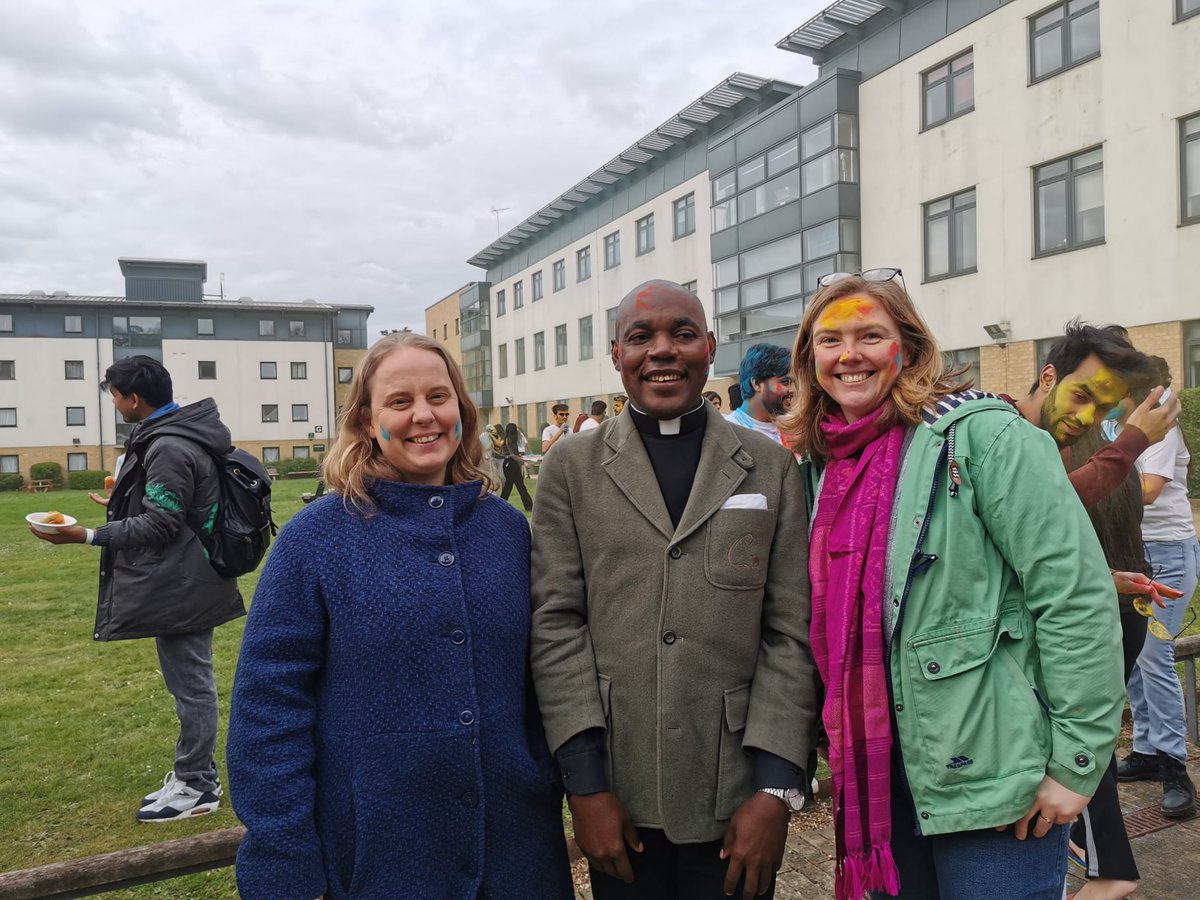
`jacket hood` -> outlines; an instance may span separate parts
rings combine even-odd
[[[231,443],[231,432],[221,421],[215,401],[211,398],[206,398],[154,419],[139,423],[132,432],[129,445],[130,450],[141,449],[150,439],[168,435],[182,437],[200,444],[211,453],[219,455],[229,450]]]

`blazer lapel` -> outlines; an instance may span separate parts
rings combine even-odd
[[[746,477],[746,469],[753,467],[753,459],[742,447],[734,429],[714,408],[709,407],[701,455],[691,493],[677,528],[672,537],[672,543],[680,542],[697,529],[722,506]]]
[[[634,508],[638,511],[668,539],[672,537],[674,530],[652,467],[631,415],[621,415],[604,440],[615,453],[601,464]]]

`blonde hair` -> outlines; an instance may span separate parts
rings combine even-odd
[[[827,456],[827,448],[820,426],[822,421],[839,407],[817,382],[812,336],[818,319],[831,304],[840,299],[855,296],[867,297],[877,302],[897,322],[905,363],[885,402],[887,409],[882,413],[881,424],[885,427],[900,423],[914,425],[919,424],[922,407],[947,395],[971,386],[958,378],[968,367],[947,370],[936,341],[904,288],[895,281],[869,281],[854,275],[819,290],[806,310],[798,331],[793,350],[791,376],[796,389],[796,400],[791,409],[779,422],[780,428],[789,436],[791,448],[821,461]]]
[[[482,496],[495,487],[491,474],[482,466],[482,444],[474,437],[478,424],[478,412],[468,394],[460,368],[439,343],[426,336],[408,332],[385,335],[369,349],[353,375],[343,412],[338,421],[338,433],[323,464],[324,478],[330,487],[367,516],[374,512],[374,503],[369,492],[369,483],[377,479],[402,481],[400,474],[387,460],[363,420],[362,410],[370,410],[371,383],[381,363],[390,353],[403,348],[419,349],[435,353],[445,362],[458,403],[461,427],[460,444],[447,465],[447,483],[457,484],[478,480],[483,480]]]

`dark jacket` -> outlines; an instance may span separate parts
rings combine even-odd
[[[369,519],[348,508],[341,496],[328,494],[300,511],[282,530],[261,574],[247,624],[233,691],[228,740],[228,770],[236,812],[248,829],[238,853],[237,882],[244,900],[371,898],[570,900],[572,891],[561,816],[562,788],[542,730],[528,675],[529,591],[529,530],[522,515],[492,494],[481,499],[479,482],[439,487],[381,481],[372,488],[379,508]]]
[[[102,547],[95,639],[105,641],[185,633],[212,628],[246,613],[235,579],[222,579],[212,568],[196,531],[212,529],[219,495],[218,474],[210,453],[224,453],[230,447],[230,432],[220,421],[214,400],[206,399],[136,425],[126,446],[126,455],[107,507],[108,523],[97,529],[96,542]]]

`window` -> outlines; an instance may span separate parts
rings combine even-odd
[[[455,333],[457,337],[460,333],[460,324],[459,319],[457,316],[454,321],[455,327]]]
[[[353,375],[353,371],[352,367],[337,367],[337,382],[340,384],[347,384],[351,383]]]
[[[803,133],[800,140],[801,172],[801,193],[806,196],[838,182],[856,182],[856,127],[854,118],[842,113],[814,126]]]
[[[16,408],[0,408],[0,427],[16,427],[17,421]]]
[[[565,260],[560,260],[553,263],[552,271],[553,283],[553,290],[558,291],[565,288]]]
[[[517,281],[512,285],[513,295],[513,310],[522,308],[524,304],[523,297],[523,281]]]
[[[1200,0],[1176,0],[1176,16],[1175,21],[1177,22],[1195,15],[1200,14]]]
[[[736,192],[736,171],[730,171],[712,180],[712,229],[714,233],[737,224],[736,208],[734,196]]]
[[[526,374],[525,338],[519,338],[514,341],[514,369],[516,375]]]
[[[742,222],[798,199],[800,195],[800,173],[798,169],[793,169],[787,173],[739,195],[738,200],[738,219]]]
[[[80,360],[64,360],[65,369],[64,376],[66,380],[83,380],[85,377],[84,361]]]
[[[264,447],[262,449],[262,460],[264,464],[279,463],[281,456],[279,447]]]
[[[605,269],[610,269],[620,265],[620,235],[619,231],[605,236],[603,240],[604,250],[604,265]]]
[[[775,176],[783,171],[796,165],[798,161],[798,151],[799,147],[798,138],[795,137],[767,152],[767,174],[769,178]]]
[[[506,312],[506,296],[505,291],[502,289],[496,292],[496,316],[499,317],[504,316]]]
[[[69,472],[78,471],[85,471],[88,467],[88,457],[86,452],[71,452],[67,454],[67,468]]]
[[[1030,56],[1031,82],[1037,82],[1100,55],[1100,42],[1099,0],[1069,0],[1030,19]]]
[[[210,318],[197,318],[197,335],[214,335],[214,320]]]
[[[1181,224],[1192,224],[1200,221],[1200,113],[1180,121],[1181,202]],[[1196,0],[1198,10],[1200,8],[1200,0]]]
[[[507,344],[498,344],[497,351],[498,377],[502,379],[508,377],[508,349]]]
[[[311,458],[311,452],[309,446],[293,446],[293,459],[307,459]]]
[[[64,318],[64,333],[82,333],[82,317],[78,315],[66,315]]]
[[[972,189],[924,204],[925,281],[976,272],[976,190]]]
[[[691,281],[685,282],[681,285],[685,290],[695,294],[697,293],[698,283],[695,279]]]
[[[339,346],[349,346],[352,342],[352,333],[351,329],[336,329],[336,344]]]
[[[737,168],[737,182],[739,192],[760,182],[766,177],[765,154],[743,164]]]
[[[198,361],[198,378],[202,380],[211,380],[216,379],[216,361]]]
[[[943,363],[946,370],[950,371],[966,366],[966,371],[955,380],[962,381],[970,378],[972,388],[981,389],[980,372],[980,352],[978,348],[971,348],[962,350],[945,352],[943,356]]]
[[[545,336],[544,332],[538,332],[534,334],[534,370],[542,370],[546,367],[545,352]]]
[[[259,336],[274,336],[275,332],[275,322],[272,320],[259,320]]]
[[[535,302],[543,298],[544,294],[543,281],[543,272],[540,270],[531,274],[531,302]]]
[[[922,76],[923,128],[929,128],[974,110],[974,87],[973,48],[948,61],[925,72]]]
[[[1104,241],[1103,152],[1101,147],[1035,168],[1034,173],[1035,207],[1035,256],[1070,250]]]
[[[693,192],[673,202],[674,238],[677,239],[688,235],[696,231],[695,218],[695,196]]]
[[[19,473],[19,457],[16,455],[2,455],[0,458],[0,474],[15,474]]]
[[[290,376],[292,380],[307,380],[307,362],[290,362]]]
[[[594,345],[593,338],[593,319],[591,315],[579,318],[579,360],[587,360],[593,358]],[[565,325],[563,338],[565,343]]]
[[[567,364],[568,349],[567,328],[566,323],[555,326],[555,349],[556,367]]]
[[[0,332],[12,333],[13,329],[13,316],[10,314],[0,315]]]
[[[262,422],[267,423],[277,423],[279,420],[279,412],[277,404],[263,404],[261,407],[261,414]]]
[[[635,225],[636,239],[636,254],[639,256],[655,250],[654,224],[654,215],[652,213],[636,221]]]
[[[66,424],[69,426],[84,426],[86,423],[85,407],[74,407],[68,406],[66,409]]]
[[[448,322],[443,325],[443,340],[448,340]],[[436,336],[436,325],[435,327],[435,338]]]
[[[294,422],[308,422],[308,404],[292,404],[291,409],[291,420]]]
[[[590,247],[586,247],[577,251],[577,282],[587,280],[591,275],[591,266]]]
[[[15,360],[0,360],[0,380],[15,380]]]
[[[265,380],[277,379],[277,366],[276,362],[260,362],[260,379]]]
[[[606,324],[607,342],[606,351],[610,349],[617,340],[616,327],[618,308],[614,306],[606,310]]]
[[[305,323],[302,321],[289,321],[289,337],[294,338],[303,338],[305,335]]]

